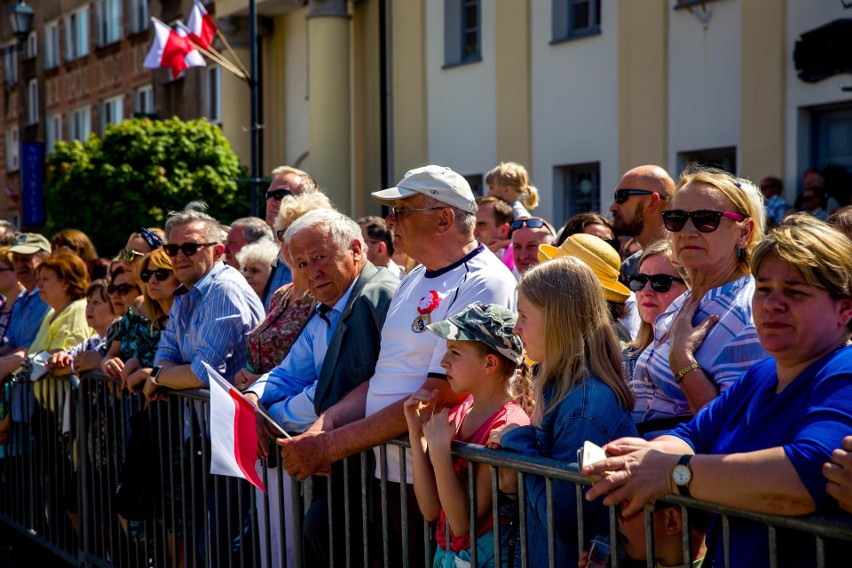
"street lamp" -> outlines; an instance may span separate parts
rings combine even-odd
[[[32,28],[32,23],[34,16],[34,10],[27,4],[25,0],[21,0],[13,6],[10,12],[10,17],[12,28],[15,34],[18,38],[21,45],[30,33]]]

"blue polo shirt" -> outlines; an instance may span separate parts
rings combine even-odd
[[[28,348],[35,338],[44,318],[51,309],[41,298],[38,289],[34,287],[33,291],[21,293],[16,300],[12,310],[11,321],[3,344],[12,346]]]

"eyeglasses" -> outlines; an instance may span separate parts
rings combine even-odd
[[[391,213],[397,222],[402,214],[403,216],[411,212],[418,211],[425,211],[440,210],[446,208],[446,207],[417,208],[401,207],[395,207],[397,206],[391,208]]]
[[[650,275],[639,273],[633,275],[628,278],[628,286],[633,292],[638,292],[644,289],[648,281],[650,281],[652,290],[660,293],[664,293],[669,291],[674,280],[684,285],[686,284],[682,278],[666,274],[658,274]]]
[[[140,273],[140,278],[143,282],[147,283],[151,280],[152,276],[155,277],[158,282],[162,282],[169,278],[172,273],[172,270],[165,268],[159,268],[154,270],[148,269],[142,270]]]
[[[285,235],[288,229],[286,227],[285,229],[281,229],[277,231],[276,230],[276,235],[279,241],[283,242],[285,239]]]
[[[295,191],[284,189],[278,189],[266,192],[266,200],[273,199],[277,201],[281,201],[284,197],[289,196],[296,195]]]
[[[546,228],[552,235],[552,231],[543,219],[536,217],[530,217],[513,220],[510,226],[509,237],[517,230],[522,228],[525,226],[531,229]]]
[[[656,193],[652,191],[647,190],[635,189],[619,189],[614,191],[614,201],[618,204],[622,204],[626,202],[631,195],[648,195]]]
[[[0,272],[10,271],[14,271],[14,268],[0,267]]]
[[[111,284],[107,286],[107,291],[109,295],[119,294],[120,296],[124,296],[134,289],[138,290],[138,287],[136,285],[128,284],[122,284],[116,286]]]
[[[149,253],[145,253],[131,249],[124,249],[119,252],[117,259],[119,261],[131,263],[138,257],[144,257]]]
[[[182,251],[186,257],[190,257],[196,254],[200,248],[218,244],[214,242],[200,243],[187,242],[179,245],[175,244],[167,244],[162,246],[168,256],[173,258],[178,256],[178,252]]]
[[[726,217],[735,221],[743,221],[746,217],[741,214],[733,212],[725,212],[710,210],[699,210],[690,212],[682,210],[670,210],[662,212],[663,221],[667,230],[671,232],[678,232],[682,230],[687,220],[691,218],[694,226],[699,232],[708,233],[717,230],[722,217]]]

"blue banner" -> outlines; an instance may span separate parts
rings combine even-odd
[[[45,173],[45,165],[44,144],[39,142],[21,142],[21,184],[22,206],[22,223],[24,227],[45,225],[46,219],[44,196],[43,190]]]

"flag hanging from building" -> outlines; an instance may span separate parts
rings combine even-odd
[[[199,0],[194,0],[193,7],[191,11],[186,25],[195,37],[191,38],[202,47],[206,49],[210,47],[218,27],[213,18],[209,14]]]
[[[208,372],[210,393],[211,473],[243,478],[265,493],[266,489],[255,468],[258,444],[255,415],[255,406],[230,384],[214,369],[205,363]]]
[[[181,73],[190,67],[205,66],[206,64],[202,56],[192,45],[188,39],[173,30],[159,19],[151,17],[154,26],[153,42],[143,64],[144,68],[169,68],[173,79],[177,78]]]

